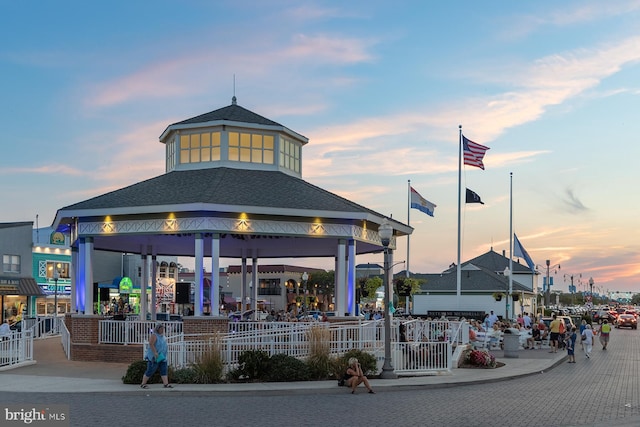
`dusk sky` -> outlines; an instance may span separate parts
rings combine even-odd
[[[536,264],[562,265],[555,277],[555,289],[568,290],[564,275],[594,279],[596,291],[639,291],[640,251],[638,176],[640,121],[640,1],[435,2],[421,1],[187,1],[113,1],[1,2],[0,7],[1,127],[5,152],[0,159],[4,199],[0,222],[37,221],[41,228],[52,224],[57,209],[164,173],[164,147],[157,139],[169,124],[229,105],[235,89],[238,104],[310,138],[303,152],[303,179],[402,222],[407,222],[407,180],[427,200],[436,204],[435,218],[411,209],[411,272],[438,273],[457,261],[458,125],[467,138],[491,148],[484,157],[485,170],[467,166],[462,170],[462,187],[474,190],[486,204],[462,205],[462,261],[490,250],[509,251],[510,171],[513,175],[513,229]],[[333,269],[333,260],[290,260],[294,264]],[[406,260],[406,238],[399,239],[395,261]],[[359,256],[357,263],[382,263],[382,254]]]

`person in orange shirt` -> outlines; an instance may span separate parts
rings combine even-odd
[[[558,319],[556,314],[553,314],[552,318],[553,318],[552,322],[551,322],[549,327],[550,331],[550,337],[551,349],[550,353],[557,353],[558,345],[558,340],[560,332],[560,323],[563,321],[560,319]]]

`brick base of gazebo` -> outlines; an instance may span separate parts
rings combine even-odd
[[[68,313],[65,317],[65,323],[70,335],[70,348],[71,360],[78,361],[95,361],[125,363],[130,363],[142,359],[142,345],[136,344],[125,345],[113,344],[102,344],[98,343],[99,320],[105,320],[105,316],[89,315],[81,315]],[[228,319],[221,317],[184,317],[183,322],[183,331],[185,335],[198,335],[207,336],[217,332],[225,334],[228,330]]]

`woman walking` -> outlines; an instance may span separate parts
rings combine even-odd
[[[593,346],[594,336],[591,324],[587,324],[584,331],[582,336],[584,345],[585,347],[585,354],[586,358],[590,358]]]
[[[148,388],[147,382],[152,375],[158,370],[159,370],[162,381],[165,388],[174,388],[168,381],[168,372],[167,355],[168,347],[164,333],[164,325],[157,323],[154,329],[154,333],[149,336],[149,345],[145,357],[147,361],[147,369],[143,376],[142,382],[140,387],[144,389]]]

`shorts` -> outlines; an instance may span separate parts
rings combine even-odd
[[[558,341],[559,335],[559,333],[555,332],[551,332],[550,335],[550,340],[553,341]]]
[[[168,365],[166,360],[163,361],[158,363],[159,362],[152,362],[148,360],[147,361],[147,369],[144,374],[147,378],[151,377],[158,369],[161,376],[166,376],[168,373]]]

